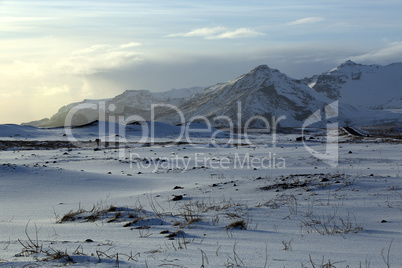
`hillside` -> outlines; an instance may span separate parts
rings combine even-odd
[[[329,99],[338,100],[342,103],[349,104],[353,106],[375,109],[389,108],[396,109],[402,109],[401,101],[402,95],[402,63],[394,63],[386,66],[374,65],[362,65],[349,60],[330,71],[304,80],[311,87],[318,92],[324,93]],[[394,100],[399,98],[399,102]]]
[[[246,126],[259,128],[266,127],[273,128],[272,118],[280,119],[276,125],[282,127],[302,127],[304,122],[318,110],[323,111],[326,106],[330,104],[337,108],[336,113],[331,115],[315,114],[314,119],[316,126],[324,127],[327,121],[322,118],[337,117],[337,124],[344,125],[364,126],[373,125],[397,125],[401,123],[402,97],[402,63],[397,63],[386,66],[357,64],[351,61],[346,62],[328,72],[301,80],[294,79],[281,72],[266,65],[261,65],[247,73],[226,83],[219,83],[205,89],[198,87],[183,89],[175,89],[164,92],[151,92],[147,90],[127,90],[114,98],[102,100],[86,100],[64,106],[54,115],[49,119],[44,119],[23,124],[39,127],[58,127],[68,125],[82,125],[98,120],[104,121],[117,120],[120,116],[128,121],[145,121],[154,120],[163,122],[168,124],[179,125],[189,121],[210,121],[214,127]],[[153,104],[159,105],[155,109],[151,109]]]

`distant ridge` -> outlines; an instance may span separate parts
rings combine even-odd
[[[191,120],[194,116],[207,118],[216,127],[243,126],[247,123],[249,127],[265,127],[266,123],[260,118],[266,118],[269,123],[272,118],[287,117],[277,124],[282,127],[300,127],[307,118],[318,110],[323,110],[325,106],[336,101],[339,108],[337,122],[342,125],[359,126],[393,124],[401,124],[402,98],[402,63],[396,63],[385,66],[360,64],[348,60],[333,69],[324,73],[300,80],[291,78],[278,70],[271,68],[267,65],[259,65],[249,72],[226,83],[219,83],[208,88],[196,87],[184,89],[175,89],[164,92],[151,92],[147,90],[128,90],[111,99],[101,100],[86,100],[64,106],[54,115],[49,119],[44,119],[23,124],[41,127],[57,127],[64,126],[67,114],[78,105],[97,105],[103,101],[106,108],[113,103],[115,110],[106,110],[105,118],[121,116],[125,118],[135,115],[144,121],[155,120],[169,124],[176,125],[184,123],[177,111],[168,107],[173,105],[182,112],[185,121]],[[100,119],[98,109],[82,108],[74,114],[72,125],[84,125]],[[158,107],[151,118],[151,104],[159,104],[167,107]],[[231,120],[222,120],[223,115]],[[247,121],[254,117],[261,119]],[[216,121],[217,116],[222,119]],[[325,125],[324,119],[321,125]]]

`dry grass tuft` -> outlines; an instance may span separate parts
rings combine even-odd
[[[241,220],[233,222],[227,226],[226,227],[227,230],[234,229],[240,229],[247,230],[247,224],[244,220]]]

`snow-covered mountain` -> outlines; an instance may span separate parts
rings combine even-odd
[[[58,127],[66,125],[66,118],[69,114],[73,115],[71,122],[71,125],[80,125],[87,124],[100,119],[109,120],[110,117],[116,118],[120,116],[128,117],[134,115],[138,115],[146,120],[150,120],[150,108],[152,104],[163,104],[180,105],[192,96],[200,93],[205,88],[201,87],[191,87],[193,88],[174,89],[164,92],[151,92],[148,90],[127,90],[121,94],[109,99],[98,99],[93,100],[87,99],[81,102],[73,103],[67,105],[60,108],[58,112],[49,119],[48,118],[21,124],[39,127]]]
[[[83,125],[97,120],[104,121],[116,120],[119,116],[134,121],[139,120],[144,121],[155,120],[170,124],[177,125],[192,121],[203,121],[208,120],[216,127],[242,126],[257,127],[273,127],[273,118],[282,118],[276,125],[282,127],[301,127],[307,118],[313,115],[312,121],[320,122],[323,127],[330,117],[336,117],[336,121],[341,125],[353,125],[357,126],[387,124],[402,124],[401,112],[402,108],[402,62],[386,66],[357,64],[351,61],[347,61],[336,68],[326,73],[301,80],[291,78],[277,70],[264,65],[260,65],[248,73],[226,83],[220,83],[205,89],[199,87],[184,89],[175,89],[165,92],[159,92],[153,93],[147,90],[128,90],[114,98],[103,100],[85,100],[79,103],[74,103],[63,107],[51,118],[25,124],[41,127],[53,127],[64,126],[68,121],[73,125]],[[338,106],[337,113],[332,115],[314,114],[319,110],[324,111],[329,104]],[[153,104],[160,104],[157,108],[151,109]]]
[[[328,72],[305,79],[304,82],[306,83],[318,92],[324,93],[328,98],[357,107],[362,107],[374,109],[402,109],[401,101],[402,97],[402,63],[394,63],[386,66],[374,65],[366,65],[358,64],[349,60],[339,66]]]
[[[282,120],[277,124],[283,127],[300,126],[304,120],[314,112],[321,109],[327,104],[331,102],[331,100],[302,83],[298,80],[293,79],[275,69],[271,69],[266,65],[260,65],[250,72],[239,77],[234,80],[224,84],[218,84],[204,90],[202,94],[185,102],[180,108],[184,115],[187,121],[196,116],[204,116],[215,125],[221,127],[228,127],[232,122],[234,126],[244,126],[248,120],[254,117],[256,120],[250,121],[250,126],[257,127],[265,127],[266,125],[261,118],[265,118],[271,126],[273,116],[278,119],[281,115],[287,118]],[[177,115],[176,111],[171,111],[158,120],[179,124],[181,119]],[[214,120],[218,117],[224,116],[229,119]],[[239,112],[242,114],[240,119]]]

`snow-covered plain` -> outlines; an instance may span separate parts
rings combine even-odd
[[[340,136],[338,142],[339,166],[333,167],[316,158],[297,140],[298,134],[278,134],[275,146],[269,134],[254,134],[250,140],[252,144],[213,145],[208,137],[195,137],[193,145],[168,143],[169,138],[157,137],[158,143],[141,146],[133,143],[121,148],[97,148],[94,144],[78,148],[33,148],[22,150],[10,148],[0,151],[0,267],[53,267],[57,266],[86,267],[363,267],[402,267],[402,162],[401,143],[395,140],[367,137]],[[30,127],[24,135],[16,136],[9,130],[18,126],[1,126],[2,140],[62,140],[61,130],[37,132]],[[306,145],[319,152],[325,152],[325,137],[314,132],[307,135]],[[79,137],[85,139],[83,130]]]

